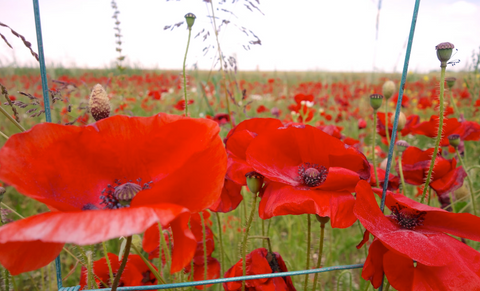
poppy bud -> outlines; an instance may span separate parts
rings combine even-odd
[[[456,79],[455,77],[449,77],[445,78],[446,83],[448,88],[450,89],[454,86]]]
[[[186,21],[187,23],[188,29],[191,29],[194,24],[196,17],[193,13],[187,13],[185,16]]]
[[[447,62],[451,57],[454,46],[453,44],[448,42],[444,42],[439,44],[435,47],[437,52],[437,57],[440,61],[441,63],[441,67],[446,67],[446,64]]]
[[[404,113],[403,112],[399,112],[397,127],[397,131],[399,131],[403,130],[406,124],[406,117]],[[394,122],[395,117],[393,114],[390,120],[391,124],[395,123]]]
[[[407,143],[405,140],[396,140],[398,141],[394,144],[398,147],[396,148],[401,152],[402,152],[407,148],[409,147],[408,141]]]
[[[452,147],[457,148],[459,146],[460,142],[460,136],[457,134],[453,134],[449,136],[448,137],[449,143]]]
[[[317,215],[316,216],[317,221],[318,221],[322,224],[320,225],[324,225],[329,222],[330,218],[329,217],[325,217]]]
[[[96,84],[93,88],[90,96],[89,103],[90,111],[93,117],[97,121],[106,118],[110,116],[110,105],[109,100],[107,94],[102,85]]]
[[[380,108],[382,104],[383,96],[379,94],[371,94],[370,97],[370,104],[371,106],[375,111],[379,109]]]
[[[384,83],[382,88],[382,92],[384,96],[387,100],[391,98],[395,92],[396,91],[396,87],[394,82],[389,80]]]
[[[246,177],[247,185],[251,192],[255,194],[257,194],[263,186],[264,176],[254,171],[253,171],[251,172],[250,172],[245,175]]]

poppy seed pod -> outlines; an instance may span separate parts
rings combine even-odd
[[[457,148],[459,146],[460,142],[460,136],[457,134],[453,134],[449,136],[448,137],[449,143],[452,147]]]
[[[317,215],[316,216],[317,221],[321,223],[323,225],[324,225],[329,222],[330,218],[329,217],[325,217]]]
[[[382,87],[382,92],[384,96],[387,100],[391,98],[396,90],[396,87],[394,82],[389,80],[384,83]]]
[[[252,193],[257,194],[263,186],[264,176],[256,172],[252,171],[253,172],[250,172],[245,175],[248,188],[249,188]]]
[[[89,106],[92,117],[97,121],[106,118],[110,116],[110,110],[111,110],[108,96],[102,85],[96,84],[93,88],[90,97],[89,102]]]
[[[371,107],[375,110],[377,110],[381,107],[383,98],[383,96],[379,94],[374,94],[370,95],[370,103]]]
[[[452,43],[446,42],[444,42],[439,44],[435,47],[437,52],[437,57],[440,61],[441,63],[441,67],[446,67],[447,62],[451,57],[454,46]]]
[[[407,143],[405,140],[396,140],[398,141],[394,144],[398,147],[396,148],[401,152],[402,152],[407,148],[409,147],[408,141]]]
[[[185,16],[186,21],[187,23],[188,29],[191,29],[194,24],[196,17],[193,13],[187,13]]]
[[[403,112],[399,112],[397,127],[397,131],[399,131],[403,130],[406,124],[406,117],[404,113]],[[392,115],[390,119],[391,124],[393,124],[395,119],[395,115]]]
[[[448,88],[450,89],[454,86],[456,79],[455,77],[449,77],[445,78],[446,83]]]

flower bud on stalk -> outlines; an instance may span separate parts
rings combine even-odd
[[[394,82],[389,80],[390,81],[386,81],[383,85],[382,90],[383,95],[387,100],[391,98],[395,92],[396,91],[396,87]]]
[[[370,104],[372,108],[376,111],[377,110],[381,107],[383,98],[385,96],[383,96],[379,94],[371,94],[370,97]]]
[[[451,89],[455,84],[456,78],[454,77],[449,77],[445,78],[446,83],[448,88]]]
[[[247,185],[250,191],[256,195],[261,189],[263,185],[264,177],[264,176],[256,172],[252,171],[253,172],[250,172],[245,175],[246,177]]]
[[[448,137],[449,143],[452,147],[457,148],[459,146],[460,142],[460,136],[457,134],[453,134],[449,136]]]
[[[186,21],[187,23],[188,29],[191,29],[194,24],[196,17],[193,13],[187,13],[185,16]]]
[[[441,63],[441,67],[446,67],[448,61],[451,57],[454,46],[452,43],[446,42],[444,42],[439,44],[435,47],[437,52],[437,57],[440,61]]]
[[[404,113],[403,112],[399,112],[397,127],[397,131],[399,131],[403,130],[406,124],[406,117]],[[393,125],[395,118],[395,117],[393,114],[390,120],[390,121]]]
[[[397,142],[395,143],[397,147],[398,151],[402,152],[409,147],[408,141],[407,143],[405,140],[397,140]]]
[[[106,118],[110,116],[110,110],[111,110],[108,96],[102,85],[96,84],[93,88],[90,96],[89,103],[89,107],[93,118],[97,121]]]

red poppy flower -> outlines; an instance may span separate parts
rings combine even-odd
[[[354,212],[362,224],[367,230],[362,241],[357,248],[359,248],[369,240],[369,233],[373,234],[375,238],[369,249],[369,253],[363,268],[362,276],[365,280],[369,280],[375,288],[380,287],[384,273],[392,286],[399,291],[408,290],[477,290],[480,285],[480,253],[472,248],[447,234],[480,241],[480,218],[467,213],[456,214],[437,208],[418,203],[402,195],[387,192],[386,201],[386,206],[392,211],[391,215],[385,216],[379,209],[370,185],[366,182],[360,181],[356,188],[357,197]]]
[[[401,106],[404,108],[408,106],[409,105],[409,101],[410,99],[407,95],[403,94],[402,98],[402,102]],[[399,93],[398,92],[394,94],[391,100],[392,102],[396,104],[398,100]]]
[[[246,154],[247,149],[250,143],[258,136],[283,126],[281,122],[277,119],[269,118],[251,118],[253,119],[246,120],[240,123],[228,133],[225,144],[228,156],[227,179],[229,179],[240,185],[246,185],[246,181],[245,174],[254,170],[247,161]]]
[[[258,105],[256,112],[260,114],[260,113],[267,112],[268,110],[264,105],[260,105],[259,107]]]
[[[415,127],[418,123],[420,119],[418,115],[412,115],[414,114],[407,116],[407,120],[405,126],[402,130],[401,132],[402,136],[405,136],[411,133],[413,127]],[[386,137],[386,132],[385,127],[386,121],[385,117],[385,113],[381,112],[377,112],[377,133],[383,137]],[[389,136],[393,135],[392,134],[393,128],[393,124],[391,121],[394,114],[390,112],[388,114],[388,118]]]
[[[246,256],[246,275],[252,275],[273,273],[284,272],[288,272],[286,265],[281,256],[277,252],[270,253],[264,248],[260,248],[254,250]],[[292,291],[296,290],[290,277],[278,277],[274,278],[268,278],[249,280],[245,281],[245,290],[249,291],[278,290]],[[225,273],[224,277],[226,278],[235,277],[243,276],[243,260],[241,259]],[[223,283],[223,286],[226,291],[242,290],[242,281],[236,281],[234,282]]]
[[[440,144],[442,146],[449,146],[448,136],[454,134],[458,134],[462,140],[467,141],[476,141],[480,140],[480,125],[474,122],[470,121],[466,121],[460,122],[455,118],[451,118],[447,119],[444,119],[443,131],[442,138]],[[412,129],[412,134],[418,134],[423,135],[434,138],[437,137],[439,120],[438,116],[431,116],[430,120],[421,123],[416,126]]]
[[[389,172],[389,176],[387,189],[391,191],[397,190],[398,189],[400,184],[400,180],[398,176],[396,176]],[[379,185],[382,190],[383,188],[385,177],[386,171],[380,168],[381,167],[376,167],[378,179],[379,179]],[[370,164],[371,168],[370,185],[373,187],[377,187],[376,179],[373,166],[374,165]]]
[[[219,198],[224,179],[226,163],[226,154],[220,138],[218,124],[205,119],[194,119],[164,114],[144,118],[138,117],[114,116],[83,127],[65,126],[49,123],[40,124],[26,132],[12,136],[0,151],[0,179],[16,187],[19,192],[43,203],[55,211],[41,214],[8,224],[0,228],[0,262],[14,275],[42,267],[52,261],[61,251],[65,243],[84,245],[98,243],[112,238],[140,233],[158,222],[164,227],[171,227],[177,247],[173,254],[172,273],[181,270],[193,257],[196,243],[193,235],[187,226],[190,214],[207,208]],[[132,198],[129,207],[123,207],[119,200]],[[36,260],[24,260],[33,256]]]
[[[435,164],[432,172],[431,181],[429,185],[436,191],[438,196],[444,195],[456,190],[462,186],[466,173],[462,166],[456,168],[456,159],[446,160],[441,154],[441,148],[435,160]],[[424,184],[427,176],[431,161],[431,159],[434,149],[432,148],[424,151],[414,146],[410,146],[402,153],[402,168],[405,181],[406,182],[413,185],[419,185]]]
[[[362,118],[361,117],[358,121],[358,129],[365,129],[367,125],[366,121]]]
[[[219,113],[212,117],[208,115],[207,114],[206,118],[213,120],[218,124],[221,126],[227,124],[229,121],[230,123],[230,116],[226,113]]]
[[[177,110],[181,111],[185,110],[185,100],[181,100],[177,102],[174,106]],[[188,105],[193,104],[194,102],[194,100],[188,100]]]
[[[241,193],[242,185],[238,184],[231,180],[225,178],[224,186],[220,198],[213,204],[208,209],[214,212],[219,212],[226,213],[232,211],[237,208],[240,203],[243,199],[243,196],[239,193]]]
[[[155,277],[143,260],[141,259],[139,255],[129,255],[124,271],[121,276],[120,281],[118,286],[133,286],[156,285],[157,281]],[[99,288],[106,288],[111,287],[111,283],[109,269],[105,258],[101,258],[93,263],[93,271],[95,275],[95,281]],[[112,271],[115,275],[117,273],[121,263],[117,255],[116,254],[108,253],[108,257],[111,265]],[[82,290],[87,284],[87,272],[86,268],[82,266],[81,272],[80,285]],[[156,269],[156,267],[152,264],[150,265]]]
[[[344,228],[353,224],[357,220],[352,212],[354,201],[353,193],[358,180],[370,178],[370,167],[365,156],[357,150],[352,147],[314,127],[306,125],[299,125],[281,128],[263,133],[253,140],[247,150],[247,162],[258,173],[264,176],[268,182],[264,188],[259,210],[260,218],[267,219],[274,216],[291,214],[296,215],[308,213],[331,217],[331,227]]]

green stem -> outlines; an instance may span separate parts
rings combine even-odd
[[[310,266],[310,259],[311,239],[311,214],[307,214],[307,251],[306,266],[305,270],[309,270]],[[304,291],[306,291],[307,290],[309,274],[307,274],[305,275],[304,286]]]
[[[428,198],[427,205],[431,206],[430,205],[430,203],[432,192],[431,194],[432,188],[426,185],[426,187],[430,188],[428,190]]]
[[[24,131],[26,131],[25,128],[16,121],[1,105],[0,107],[0,112],[1,112],[15,125],[23,132]]]
[[[466,173],[468,182],[470,190],[472,207],[473,209],[474,215],[477,215],[476,209],[476,205],[474,193],[475,192],[474,190],[472,181],[470,176],[467,171]],[[465,169],[466,169],[464,162],[459,153],[457,148],[455,148],[457,156],[460,162],[461,166]]]
[[[44,291],[46,290],[45,283],[45,268],[41,268],[40,270],[41,276],[40,280],[41,282],[41,290]],[[6,289],[7,291],[10,289]]]
[[[110,260],[108,256],[108,252],[107,250],[106,243],[104,242],[102,242],[103,252],[104,252],[104,256],[106,260],[109,271],[110,278],[110,282],[113,282],[114,280],[113,270],[112,269]]]
[[[158,222],[160,237],[161,250],[163,250],[163,255],[164,253],[166,260],[167,268],[169,271],[171,264],[171,258],[169,246],[167,244],[163,231],[162,225],[159,223]],[[162,258],[161,260],[162,252],[159,252],[160,262],[160,266],[162,263]]]
[[[94,283],[92,282],[96,280],[94,278],[93,267],[92,252],[86,252],[85,255],[87,259],[87,285],[89,289],[93,289],[94,287]]]
[[[473,166],[472,166],[466,170],[467,172],[475,168],[480,168],[480,165],[475,165]]]
[[[141,250],[138,249],[135,245],[136,244],[133,244],[131,245],[137,255],[139,255],[141,259],[142,259],[154,276],[155,276],[159,283],[164,284],[166,284],[166,282],[155,269],[149,261],[142,255]]]
[[[224,275],[224,262],[225,264],[224,255],[224,251],[222,234],[222,230],[220,216],[218,212],[215,212],[216,218],[217,218],[218,232],[219,243],[220,259],[221,269],[221,273],[220,277],[222,278]]]
[[[184,58],[183,67],[183,72],[184,90],[185,108],[185,116],[189,117],[188,116],[188,106],[187,93],[186,74],[186,62],[189,46],[191,35],[191,27],[188,28],[189,31],[187,45],[185,54]]]
[[[243,276],[246,276],[246,256],[247,242],[248,236],[253,219],[256,208],[257,195],[255,194],[254,193],[251,210],[246,226],[242,244],[242,262]],[[242,291],[245,291],[245,280],[243,280],[242,283]]]
[[[0,131],[0,135],[3,137],[8,140],[9,138],[7,135]]]
[[[18,291],[18,287],[16,283],[16,281],[13,275],[11,279],[12,279],[12,284],[15,291]]]
[[[443,125],[444,115],[444,85],[446,65],[441,67],[440,89],[439,104],[439,110],[440,108],[439,117],[439,122],[438,131],[435,143],[434,151],[432,157],[424,188],[422,196],[420,203],[424,203],[427,187],[430,183],[431,177],[437,154],[438,154],[439,146],[442,136]]]
[[[126,238],[127,242],[126,240],[125,252],[124,252],[121,264],[118,270],[113,283],[112,286],[111,291],[116,291],[122,274],[125,268],[128,258],[130,251],[130,250],[132,243],[132,236],[130,236]]]
[[[203,213],[199,213],[200,215],[202,225],[203,239],[203,246],[204,264],[204,280],[207,280],[208,274],[207,270],[208,270],[207,252],[206,237],[206,229],[205,220],[203,216]]]
[[[403,191],[403,194],[406,195],[406,186],[403,171],[402,164],[402,160],[401,162],[402,157],[400,156],[399,155],[398,162],[399,169],[399,173],[401,180],[402,187]]]
[[[226,79],[225,72],[223,66],[224,61],[223,58],[223,54],[222,54],[219,40],[218,36],[218,32],[216,24],[215,16],[214,12],[213,1],[209,1],[211,7],[212,17],[214,29],[217,45],[220,63],[220,68],[222,75],[222,81],[225,92],[225,97],[227,109],[228,114],[230,118],[230,124],[233,129],[234,126],[230,109],[228,91],[227,93]]]
[[[450,89],[450,96],[451,102],[453,105],[455,112],[455,116],[458,118],[460,114],[460,111],[459,111],[457,106],[456,103],[455,99],[454,99],[452,91]]]
[[[390,283],[387,281],[385,289],[385,291],[388,291],[390,288]]]
[[[321,266],[321,261],[323,252],[324,236],[325,227],[325,223],[321,223],[320,226],[321,230],[320,237],[320,242],[319,247],[318,258],[317,262],[316,269],[319,269]],[[313,287],[313,291],[317,290],[316,289],[317,284],[318,276],[319,273],[315,273]]]
[[[9,278],[9,271],[6,269],[4,269],[4,280],[5,290],[9,290],[10,289]]]
[[[389,99],[385,100],[385,125],[386,133],[387,145],[390,146],[390,139],[388,127],[389,118],[388,117],[388,100]]]
[[[374,117],[373,115],[374,120],[372,140],[372,162],[374,170],[377,188],[380,188],[380,185],[376,168],[377,167],[376,162],[375,145],[376,147],[376,137],[377,119],[377,110],[374,110]],[[387,134],[388,132],[388,127],[387,129]]]
[[[266,220],[262,219],[262,236],[266,236],[265,231],[265,221]],[[265,241],[262,241],[262,247],[265,248]]]

